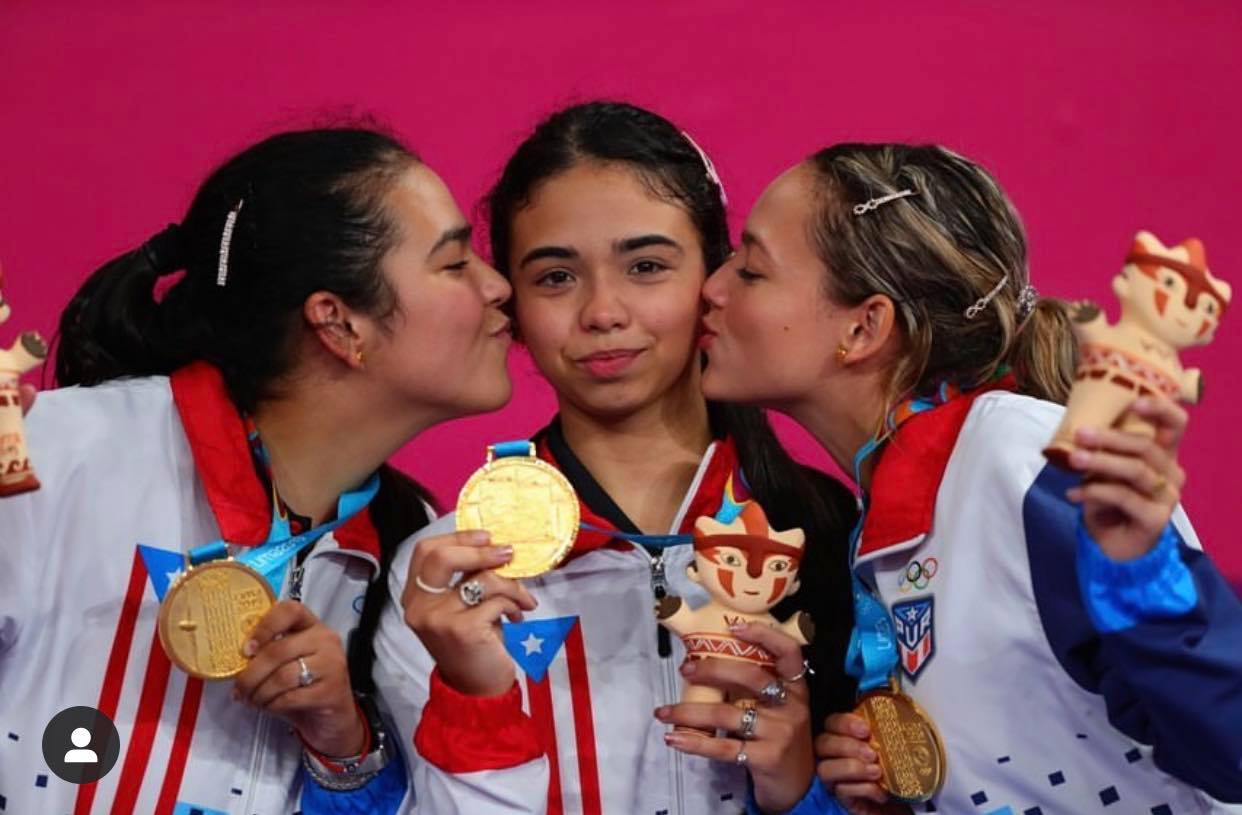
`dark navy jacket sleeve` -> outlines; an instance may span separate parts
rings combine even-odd
[[[1076,576],[1079,566],[1078,509],[1063,497],[1079,477],[1048,465],[1025,495],[1023,518],[1034,592],[1044,631],[1060,664],[1081,688],[1104,696],[1110,722],[1128,737],[1152,746],[1156,766],[1224,802],[1242,802],[1242,647],[1242,604],[1205,553],[1187,545],[1180,534],[1164,545],[1175,553],[1194,587],[1183,591],[1183,612],[1171,606],[1158,613],[1138,607],[1126,624],[1097,626],[1099,608],[1088,609]],[[1168,576],[1168,564],[1151,572]]]

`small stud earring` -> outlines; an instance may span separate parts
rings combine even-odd
[[[355,350],[355,358],[359,365],[364,365],[364,352],[360,349]]]
[[[836,350],[836,356],[839,363],[843,363],[849,352],[849,348],[843,344],[840,344]]]

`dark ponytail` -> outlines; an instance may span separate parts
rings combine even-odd
[[[499,180],[484,201],[494,267],[509,276],[513,215],[530,202],[540,184],[584,161],[612,163],[632,169],[654,194],[685,209],[701,238],[704,266],[710,272],[721,266],[731,253],[723,192],[698,149],[674,124],[654,113],[625,103],[591,102],[563,109],[541,122],[507,162]],[[844,655],[853,623],[852,595],[847,562],[848,535],[857,515],[857,503],[847,488],[826,474],[795,463],[777,439],[764,412],[754,407],[707,403],[714,433],[733,437],[751,490],[777,528],[803,527],[809,540],[800,575],[804,587],[773,610],[781,618],[800,610],[808,611],[817,623],[817,634],[809,656],[817,674],[811,678],[815,732],[819,732],[828,713],[853,707],[856,683],[843,673]]]
[[[395,299],[380,270],[380,260],[398,237],[383,200],[397,178],[419,159],[392,137],[362,128],[332,128],[282,133],[249,148],[219,167],[200,187],[180,225],[104,265],[87,280],[61,316],[55,367],[59,385],[90,385],[121,377],[166,374],[194,360],[206,360],[219,368],[238,407],[251,411],[290,367],[298,333],[305,328],[300,309],[313,291],[332,291],[352,307],[383,317],[393,310]],[[152,291],[157,278],[184,269],[184,274],[157,302]],[[221,252],[225,224],[236,210],[228,252]],[[222,256],[228,271],[220,285]]]

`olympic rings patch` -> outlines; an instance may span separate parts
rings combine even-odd
[[[929,557],[922,561],[912,561],[908,564],[900,578],[899,589],[902,593],[925,590],[938,572],[938,560],[934,557]]]

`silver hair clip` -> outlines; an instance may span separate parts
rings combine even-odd
[[[1004,287],[1008,280],[1008,274],[1004,274],[997,285],[986,295],[980,298],[972,305],[965,310],[964,315],[968,320],[974,319],[979,313],[985,309],[988,305]]]
[[[217,287],[224,287],[227,282],[229,257],[232,237],[236,221],[244,203],[244,199],[240,199],[235,207],[227,215],[221,238],[218,260],[218,267],[216,281]]]
[[[1022,320],[1026,319],[1034,310],[1038,303],[1039,295],[1036,289],[1032,285],[1027,285],[1020,294],[1017,301],[1019,318]]]
[[[681,131],[681,135],[685,138],[698,153],[704,165],[708,178],[716,184],[720,191],[720,196],[722,204],[726,206],[728,205],[727,195],[722,182],[712,162],[706,153],[685,131]]]
[[[853,212],[855,216],[861,216],[876,209],[880,206],[895,200],[917,194],[917,191],[913,189],[904,189],[904,190],[881,197],[871,199],[861,204],[853,206]]]

